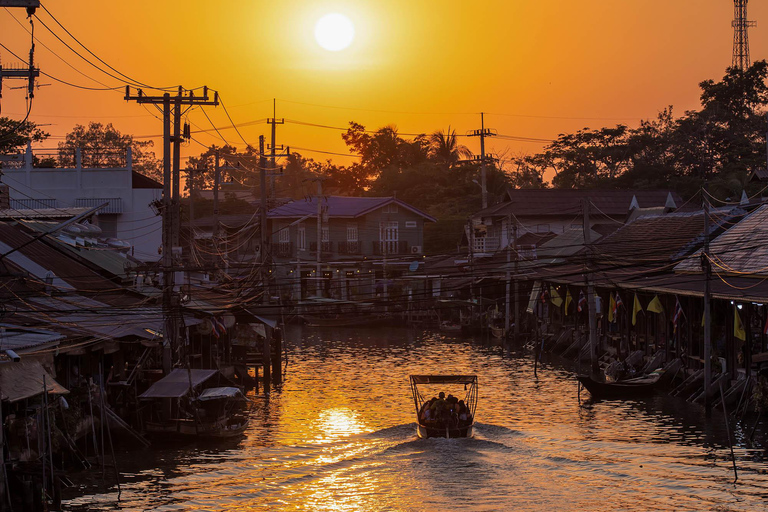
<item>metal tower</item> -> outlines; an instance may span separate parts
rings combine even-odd
[[[749,52],[748,29],[750,27],[756,26],[756,22],[747,20],[747,6],[748,0],[734,0],[734,19],[732,23],[734,30],[732,66],[744,72],[751,64]]]

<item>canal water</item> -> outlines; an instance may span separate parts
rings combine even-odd
[[[117,452],[122,488],[100,486],[101,471],[71,477],[77,485],[69,490],[65,510],[241,511],[260,510],[312,511],[557,510],[698,510],[739,511],[768,510],[768,457],[760,444],[746,446],[744,430],[734,423],[739,480],[735,483],[722,413],[706,419],[702,409],[664,396],[641,401],[590,401],[585,390],[580,404],[573,373],[553,363],[543,363],[534,379],[534,362],[530,354],[506,352],[471,340],[398,328],[386,329],[304,330],[297,327],[285,331],[289,352],[285,383],[268,398],[257,396],[251,424],[244,438],[217,445],[155,446],[149,449]],[[418,439],[415,432],[414,411],[407,375],[419,373],[477,373],[480,385],[476,433],[472,439]],[[463,397],[463,390],[445,389]]]

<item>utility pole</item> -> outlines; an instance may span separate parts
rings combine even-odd
[[[173,204],[173,191],[178,195],[179,184],[172,181],[179,178],[178,165],[171,166],[180,160],[180,106],[218,106],[218,93],[214,93],[213,101],[208,98],[208,88],[204,86],[202,96],[195,96],[191,90],[186,95],[180,86],[177,95],[173,100],[176,124],[173,138],[171,134],[171,93],[165,93],[161,96],[146,96],[141,89],[137,89],[136,94],[132,96],[130,85],[125,88],[125,100],[145,104],[162,105],[163,113],[163,169],[164,183],[162,205],[163,237],[162,255],[164,331],[163,340],[163,367],[165,374],[169,373],[173,365],[172,356],[174,351],[178,349],[180,339],[179,318],[179,302],[175,287],[173,248],[178,245],[179,233],[178,204]],[[176,154],[172,160],[171,142],[175,142]]]
[[[484,113],[481,112],[481,130],[473,130],[468,133],[468,136],[473,137],[480,137],[481,150],[481,154],[479,159],[481,164],[481,178],[482,200],[482,210],[488,207],[487,181],[486,174],[486,164],[487,160],[485,152],[485,138],[497,135],[494,130],[485,128],[484,123]]]
[[[505,319],[504,336],[509,338],[510,324],[511,276],[510,270],[511,256],[511,245],[512,241],[510,240],[511,226],[511,215],[507,215],[507,233],[506,256],[506,274],[505,278],[506,283],[505,296]]]
[[[284,119],[276,120],[276,100],[273,98],[273,118],[267,119],[267,123],[271,125],[270,163],[270,198],[274,200],[275,198],[275,179],[277,174],[276,169],[277,169],[276,162],[276,150],[278,149],[276,143],[276,124],[284,124]],[[281,145],[280,149],[283,149]]]
[[[29,59],[26,68],[18,67],[13,67],[4,69],[0,63],[0,99],[2,99],[2,82],[4,78],[28,80],[27,91],[27,98],[31,100],[34,96],[35,84],[35,79],[39,77],[41,71],[34,64],[34,52],[35,48],[34,35],[34,25],[32,22],[31,17],[40,5],[39,0],[0,0],[0,7],[19,7],[26,8],[27,14],[30,20],[32,39],[29,54]]]
[[[591,243],[590,216],[590,202],[588,198],[582,199],[583,222],[583,234],[586,251],[585,268],[585,277],[587,285],[588,300],[589,330],[589,339],[592,369],[593,375],[599,371],[597,359],[597,344],[596,305],[594,289],[589,268],[591,261],[592,252]]]
[[[712,373],[711,356],[711,294],[710,283],[711,279],[710,252],[710,205],[706,193],[702,194],[704,201],[704,232],[705,240],[704,249],[701,262],[705,275],[704,314],[704,380],[705,410],[711,411],[711,377]],[[704,192],[709,188],[705,184]]]
[[[317,296],[322,296],[321,263],[322,223],[322,184],[323,178],[318,177],[316,178],[317,184],[317,199],[316,197],[317,205],[316,242],[317,246],[316,259],[316,292]]]
[[[218,247],[219,233],[219,190],[221,178],[220,157],[220,153],[219,149],[215,149],[214,172],[213,208],[213,242],[216,247]],[[218,258],[215,259],[214,267],[218,268]]]
[[[514,243],[515,255],[514,270],[515,274],[514,287],[514,312],[515,316],[514,329],[514,341],[517,343],[519,339],[520,325],[519,291],[519,280],[518,276],[519,262],[519,253],[517,249],[518,227],[517,223],[514,224]]]

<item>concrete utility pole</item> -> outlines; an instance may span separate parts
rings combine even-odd
[[[34,26],[30,19],[32,37],[32,41],[29,53],[29,59],[26,68],[18,67],[13,67],[5,70],[0,63],[0,100],[2,97],[2,82],[4,78],[17,79],[28,80],[27,93],[27,97],[30,99],[34,98],[35,83],[35,79],[39,77],[40,71],[34,64],[34,51],[35,47],[34,38]],[[0,0],[0,7],[17,7],[26,8],[28,17],[32,16],[40,5],[39,0]]]
[[[217,246],[219,238],[219,190],[221,179],[220,157],[220,153],[219,149],[215,149],[214,172],[213,208],[213,243]],[[218,258],[216,258],[214,265],[215,269],[218,265]]]
[[[137,89],[136,95],[132,95],[130,85],[125,88],[125,100],[145,104],[163,105],[163,170],[164,182],[162,206],[163,234],[162,256],[164,329],[163,338],[163,369],[168,374],[173,366],[172,354],[178,348],[180,339],[178,300],[178,295],[175,290],[173,247],[178,246],[179,232],[178,207],[173,202],[173,192],[179,193],[179,183],[173,183],[173,179],[179,180],[178,164],[172,168],[172,163],[180,162],[180,106],[218,106],[218,93],[214,94],[213,101],[208,98],[208,88],[204,86],[202,96],[196,96],[189,90],[186,95],[180,86],[177,95],[172,99],[176,111],[174,117],[176,121],[173,138],[171,134],[171,93],[165,93],[161,96],[146,96],[141,89]],[[176,155],[172,160],[171,142],[175,143]]]
[[[589,337],[592,370],[593,374],[599,371],[597,359],[597,344],[596,303],[594,289],[589,268],[591,261],[592,252],[591,243],[590,216],[590,202],[588,198],[582,199],[583,222],[583,231],[584,243],[586,248],[585,277],[587,284],[588,299]]]
[[[480,137],[481,150],[481,154],[479,159],[481,164],[481,178],[482,200],[482,210],[488,207],[487,181],[486,174],[486,164],[487,160],[485,152],[485,138],[497,135],[493,130],[484,128],[484,113],[481,112],[481,130],[474,130],[468,133],[468,136],[473,137]]]
[[[519,339],[520,325],[519,291],[519,281],[518,277],[519,259],[519,255],[517,243],[518,233],[518,227],[516,223],[514,226],[514,238],[515,260],[514,271],[515,275],[514,286],[514,312],[515,316],[514,329],[514,339],[517,344]]]
[[[270,198],[274,200],[275,198],[275,179],[277,174],[276,157],[276,151],[278,148],[276,144],[276,124],[284,124],[285,120],[282,118],[279,120],[276,119],[276,100],[273,98],[273,118],[267,119],[267,123],[271,125],[271,143],[269,147],[270,149]],[[283,149],[281,144],[279,149]]]
[[[704,314],[704,383],[705,407],[707,411],[711,410],[711,378],[712,374],[711,353],[711,291],[710,287],[711,275],[711,269],[709,257],[710,251],[710,207],[707,195],[704,192],[704,229],[705,243],[701,262],[705,275]]]
[[[507,234],[506,257],[506,273],[505,280],[506,284],[505,295],[505,318],[504,337],[509,337],[510,325],[511,277],[510,267],[511,259],[511,245],[512,241],[510,240],[511,226],[511,215],[507,215]]]
[[[322,296],[321,265],[322,257],[321,259],[322,227],[322,183],[323,179],[319,177],[316,178],[317,184],[317,199],[316,197],[317,205],[316,242],[317,246],[316,259],[316,292],[317,296]]]

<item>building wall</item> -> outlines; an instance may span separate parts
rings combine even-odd
[[[379,227],[380,222],[398,222],[398,239],[408,250],[409,255],[412,247],[420,247],[423,253],[423,237],[424,219],[420,216],[399,206],[397,212],[385,212],[385,207],[355,219],[339,218],[330,218],[327,224],[331,246],[331,251],[327,255],[331,257],[371,257],[376,255],[374,249],[380,238]],[[304,221],[293,225],[289,227],[291,250],[291,257],[295,259],[297,254],[303,259],[315,259],[315,252],[309,250],[317,241],[317,222],[315,218],[309,218]],[[357,226],[360,253],[350,254],[339,253],[339,243],[346,244],[348,226]],[[295,220],[281,219],[274,219],[272,223],[272,236],[273,254],[277,254],[276,249],[280,242],[280,230],[291,224]],[[306,251],[298,251],[299,230],[303,226],[305,231]],[[406,223],[415,223],[414,227],[406,227]],[[278,260],[285,257],[277,255]]]
[[[73,169],[55,168],[33,168],[30,151],[24,165],[19,168],[3,168],[2,182],[10,186],[10,200],[23,200],[36,199],[49,201],[55,198],[56,208],[82,206],[77,200],[90,199],[89,206],[101,199],[119,199],[119,213],[107,213],[107,221],[113,219],[116,223],[116,237],[133,244],[133,256],[144,261],[155,261],[159,259],[158,249],[162,244],[162,218],[156,215],[149,205],[153,200],[159,200],[162,195],[162,189],[133,189],[132,184],[133,176],[129,158],[129,165],[123,168],[86,169],[78,167]]]

